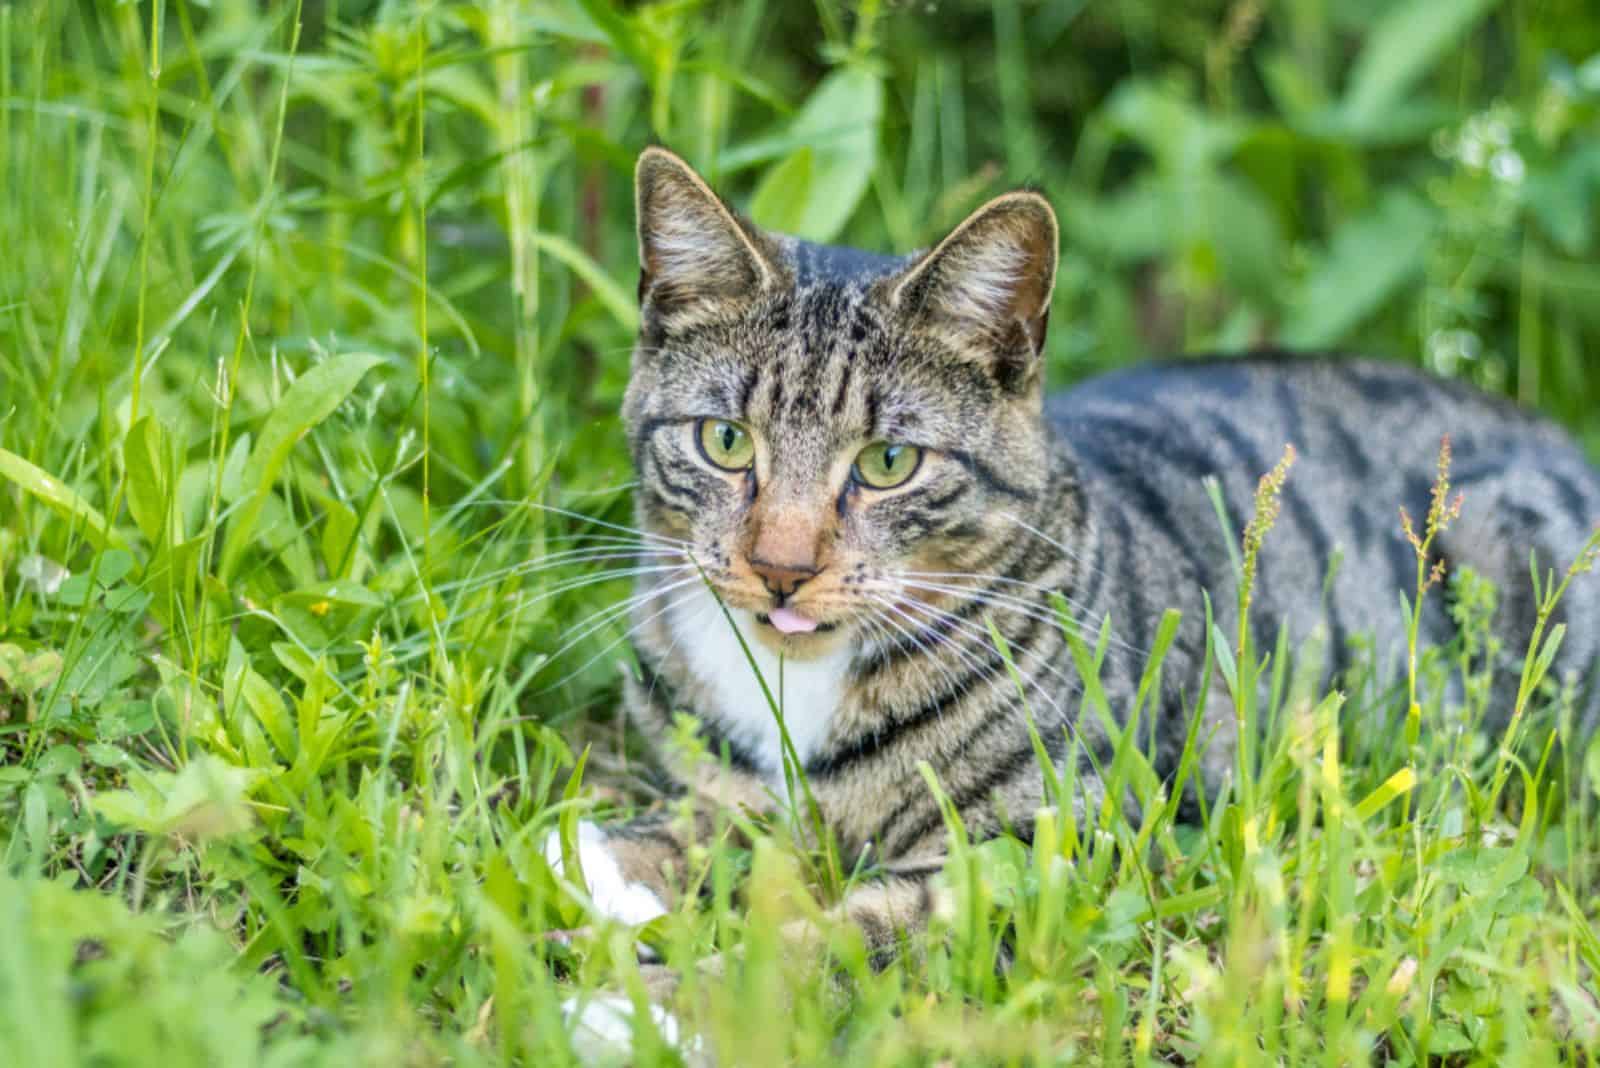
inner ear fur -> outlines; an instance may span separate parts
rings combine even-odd
[[[980,207],[934,248],[916,261],[891,288],[891,301],[903,314],[930,319],[1002,360],[1020,355],[1035,359],[1043,349],[1058,259],[1059,224],[1048,202],[1038,193],[1020,191],[1001,196]]]
[[[665,315],[685,311],[697,306],[759,294],[774,285],[779,274],[776,257],[766,237],[731,211],[687,162],[665,148],[651,146],[642,153],[636,165],[635,186],[640,268],[639,299],[648,310]]]

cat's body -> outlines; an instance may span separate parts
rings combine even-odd
[[[1412,372],[1369,362],[1257,359],[1154,366],[1105,377],[1044,401],[1040,354],[1056,257],[1054,219],[1042,199],[1026,193],[992,202],[929,254],[894,260],[762,234],[729,213],[679,160],[655,149],[641,160],[639,182],[645,321],[624,413],[640,478],[638,514],[662,568],[643,579],[634,638],[641,674],[628,685],[629,716],[650,738],[664,743],[679,712],[691,712],[720,767],[682,768],[685,787],[717,803],[768,807],[786,791],[782,737],[766,696],[779,701],[790,745],[825,821],[850,860],[864,853],[893,872],[851,896],[842,908],[880,946],[925,915],[946,829],[918,765],[930,765],[972,834],[1027,833],[1045,794],[1029,722],[1054,760],[1079,752],[1080,802],[1095,795],[1094,762],[1109,759],[1106,732],[1080,702],[1081,684],[1049,596],[1060,594],[1089,644],[1108,615],[1114,637],[1101,676],[1115,714],[1126,714],[1163,610],[1185,614],[1149,718],[1160,775],[1171,775],[1202,680],[1205,590],[1225,634],[1234,631],[1237,573],[1230,550],[1251,511],[1256,482],[1292,443],[1299,456],[1282,494],[1282,512],[1261,553],[1252,618],[1260,642],[1286,623],[1294,640],[1322,629],[1333,671],[1358,632],[1396,649],[1400,626],[1397,591],[1415,586],[1416,560],[1400,529],[1399,508],[1425,514],[1441,437],[1450,434],[1465,512],[1437,547],[1449,566],[1471,565],[1505,590],[1500,622],[1511,642],[1531,626],[1526,554],[1564,568],[1600,517],[1600,478],[1561,431],[1506,404]],[[684,826],[651,816],[584,843],[606,852],[622,882],[669,899],[684,873]],[[1590,672],[1600,654],[1600,587],[1573,588],[1565,611],[1574,622],[1557,671]],[[1227,768],[1233,710],[1214,684],[1208,702],[1208,769]],[[1423,618],[1424,640],[1447,640],[1450,624],[1436,596]],[[1027,701],[987,630],[992,625],[1009,644]],[[1216,478],[1232,528],[1223,528],[1203,482]]]
[[[1094,561],[1101,575],[1077,593],[1093,617],[1110,612],[1123,638],[1146,649],[1163,608],[1183,610],[1187,622],[1176,655],[1193,654],[1206,589],[1224,635],[1233,635],[1237,622],[1236,571],[1228,549],[1252,511],[1257,481],[1292,444],[1297,455],[1281,495],[1282,509],[1261,552],[1250,614],[1257,647],[1270,648],[1280,624],[1287,624],[1293,648],[1320,629],[1331,674],[1348,667],[1351,638],[1364,635],[1379,653],[1380,667],[1394,666],[1405,643],[1398,593],[1413,594],[1417,577],[1416,554],[1403,533],[1400,510],[1406,508],[1421,533],[1444,437],[1452,443],[1451,486],[1462,495],[1463,512],[1440,536],[1432,553],[1450,570],[1468,566],[1496,584],[1501,598],[1495,626],[1518,664],[1536,618],[1527,564],[1533,551],[1544,568],[1565,569],[1578,554],[1600,515],[1600,477],[1563,430],[1508,402],[1401,366],[1344,357],[1276,356],[1152,365],[1105,376],[1049,399],[1046,415],[1089,503],[1087,530],[1076,549]],[[1600,658],[1600,585],[1575,585],[1564,615],[1591,625],[1573,627],[1564,665],[1582,674]],[[1445,644],[1454,634],[1444,590],[1426,600],[1420,631],[1424,645]],[[1215,478],[1234,526],[1225,531],[1203,482]],[[1498,732],[1510,711],[1509,701],[1496,701],[1483,727]],[[1182,737],[1158,732],[1158,753],[1170,762]],[[1197,664],[1178,660],[1180,684],[1192,697]]]

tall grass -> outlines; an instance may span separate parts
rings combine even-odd
[[[539,844],[564,816],[658,802],[615,712],[629,571],[629,470],[616,416],[635,326],[630,162],[651,138],[677,146],[763,223],[879,248],[925,245],[989,192],[1031,181],[1059,204],[1067,238],[1049,357],[1056,382],[1167,349],[1283,343],[1374,348],[1539,404],[1600,445],[1595,204],[1600,202],[1600,20],[1586,3],[1025,4],[511,3],[157,1],[140,4],[0,3],[0,858],[0,1055],[14,1064],[561,1063],[574,1057],[562,1001],[647,988],[629,931],[546,938],[586,924],[579,904],[550,874]],[[1595,754],[1572,735],[1570,691],[1538,674],[1549,613],[1528,645],[1512,747],[1474,730],[1492,697],[1491,591],[1469,574],[1452,580],[1462,638],[1445,649],[1368,649],[1342,694],[1322,691],[1319,648],[1255,650],[1213,631],[1213,670],[1265,681],[1235,782],[1190,826],[1129,733],[1107,774],[1142,804],[1041,818],[1034,843],[951,841],[955,907],[920,950],[875,972],[852,931],[830,931],[828,966],[789,959],[777,931],[859,877],[816,864],[781,819],[702,857],[707,907],[669,915],[643,935],[688,981],[677,1014],[723,1063],[1545,1063],[1593,1056],[1600,1034]],[[641,1013],[636,1064],[679,1058]],[[720,978],[693,966],[715,950],[738,962]],[[1083,675],[1105,653],[1072,638]],[[1185,778],[1209,737],[1196,721]]]

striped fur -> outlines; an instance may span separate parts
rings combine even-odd
[[[1115,640],[1102,678],[1115,709],[1127,709],[1163,609],[1184,611],[1153,728],[1158,772],[1172,774],[1203,668],[1202,591],[1209,591],[1225,632],[1233,631],[1234,570],[1203,479],[1218,479],[1231,517],[1247,518],[1256,481],[1292,441],[1301,456],[1284,493],[1282,516],[1262,552],[1253,620],[1263,640],[1285,622],[1296,639],[1325,627],[1336,672],[1352,635],[1370,632],[1384,648],[1399,639],[1395,591],[1413,583],[1415,563],[1398,529],[1397,508],[1425,511],[1440,436],[1451,435],[1468,513],[1443,541],[1443,555],[1501,583],[1507,635],[1526,635],[1531,619],[1525,576],[1529,548],[1550,564],[1568,562],[1600,516],[1600,477],[1561,431],[1512,406],[1401,368],[1357,360],[1258,358],[1151,366],[1100,379],[1046,401],[1040,355],[1056,263],[1056,220],[1042,197],[1022,192],[990,202],[930,253],[895,259],[764,234],[734,216],[676,156],[653,148],[639,161],[642,327],[624,413],[639,480],[640,527],[687,544],[720,599],[681,587],[644,600],[635,617],[640,676],[627,689],[631,718],[651,739],[664,740],[678,711],[692,712],[726,772],[679,770],[687,786],[719,804],[766,806],[784,789],[779,734],[728,619],[772,677],[784,655],[783,716],[823,817],[847,855],[911,865],[912,872],[863,891],[840,907],[880,947],[935,906],[925,880],[944,847],[944,822],[917,769],[930,764],[974,836],[1028,831],[1044,797],[1028,719],[1058,761],[1076,739],[1089,800],[1109,743],[1090,716],[1079,716],[1079,685],[1046,592],[1061,593],[1087,632],[1110,616]],[[903,487],[877,492],[851,479],[851,460],[874,440],[920,445],[922,464]],[[732,420],[749,429],[757,451],[749,471],[721,471],[696,446],[699,418]],[[610,843],[624,855],[643,840],[655,860],[621,864],[669,895],[664,823],[643,835],[620,830]],[[1573,628],[1558,670],[1592,670],[1600,627]],[[1572,588],[1570,618],[1600,621],[1600,582]],[[1025,704],[985,629],[992,622],[1013,649],[1028,689]],[[816,633],[783,635],[766,618],[785,606],[822,625]],[[1427,639],[1449,638],[1446,614],[1434,608],[1423,622]],[[1324,596],[1324,577],[1336,552],[1344,561]],[[803,579],[786,594],[771,570]]]

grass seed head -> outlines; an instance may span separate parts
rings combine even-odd
[[[1297,456],[1293,444],[1287,444],[1283,455],[1273,469],[1260,478],[1254,500],[1254,512],[1244,532],[1244,547],[1248,570],[1253,572],[1253,561],[1281,512],[1281,493]]]
[[[1413,518],[1403,505],[1400,509],[1402,533],[1418,558],[1419,574],[1423,566],[1428,568],[1423,590],[1442,582],[1446,574],[1446,563],[1440,556],[1428,567],[1427,560],[1436,537],[1448,530],[1452,523],[1460,517],[1464,503],[1464,494],[1458,491],[1452,499],[1450,495],[1449,473],[1452,461],[1451,437],[1447,434],[1442,437],[1436,465],[1436,477],[1430,492],[1430,502],[1422,532],[1418,532]]]

